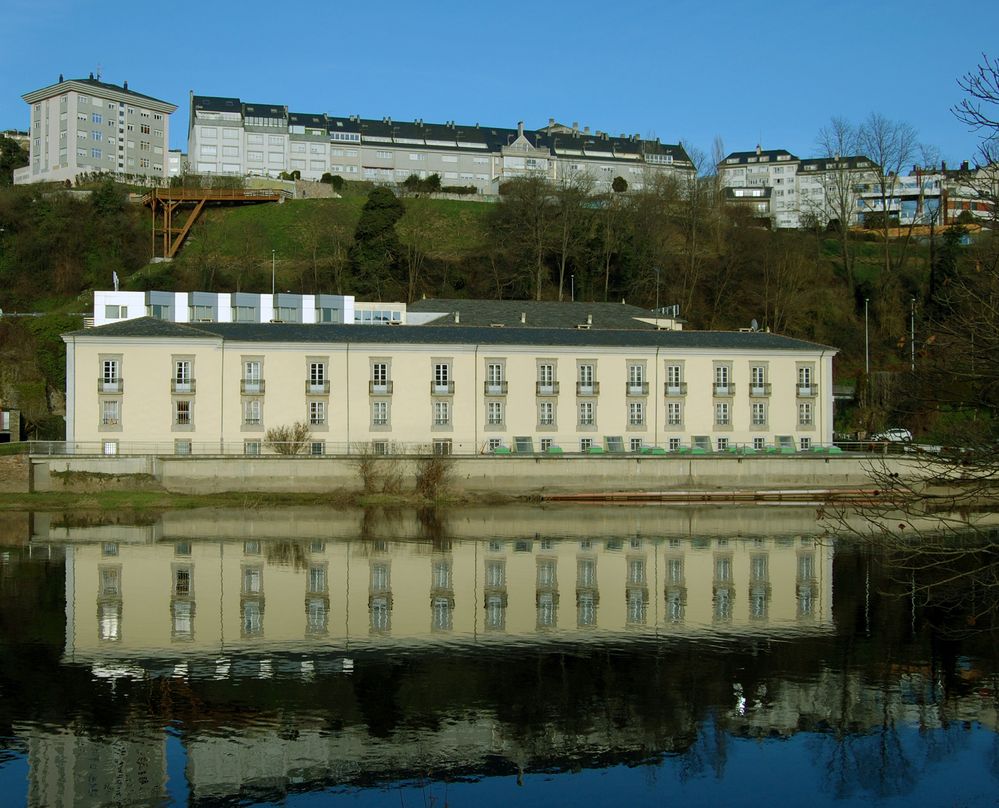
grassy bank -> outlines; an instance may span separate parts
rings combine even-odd
[[[254,492],[231,492],[200,495],[178,494],[161,491],[102,491],[98,492],[62,492],[0,493],[0,511],[6,512],[48,510],[152,512],[212,507],[241,508],[245,509],[317,506],[350,508],[355,507],[393,507],[420,508],[520,501],[518,498],[493,496],[447,496],[431,499],[413,494],[368,494],[348,492],[331,492],[327,494],[309,494]]]

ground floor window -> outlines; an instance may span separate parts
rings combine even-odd
[[[805,452],[811,448],[811,437],[800,437],[800,449]]]
[[[251,456],[259,456],[261,453],[261,442],[258,440],[248,440],[244,442],[244,455]]]
[[[729,448],[729,439],[726,437],[720,437],[716,439],[716,450],[720,452],[725,451]]]
[[[681,442],[680,438],[676,437],[672,437],[668,439],[668,448],[671,452],[679,450],[681,446]]]
[[[580,451],[585,452],[592,448],[593,444],[593,438],[580,438]]]
[[[452,455],[452,441],[449,439],[442,439],[433,441],[433,454],[440,456]]]
[[[633,452],[638,452],[642,450],[643,446],[643,438],[630,438],[630,450]]]
[[[175,455],[190,455],[192,452],[192,442],[189,440],[175,440]]]
[[[309,448],[311,456],[323,456],[325,453],[325,443],[322,441],[312,441]]]
[[[756,450],[764,450],[765,448],[766,442],[764,437],[753,437],[753,448]]]

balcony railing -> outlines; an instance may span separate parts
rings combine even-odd
[[[771,395],[771,383],[763,383],[761,384],[750,384],[750,396],[755,397],[765,397]]]
[[[330,392],[330,380],[324,380],[320,381],[312,380],[306,380],[305,385],[305,390],[306,394],[315,395],[328,395]]]
[[[195,393],[196,389],[196,383],[194,379],[181,379],[171,378],[171,393],[188,394]]]
[[[107,394],[114,393],[123,393],[123,377],[118,377],[110,378],[106,377],[98,378],[98,392]]]
[[[799,384],[797,386],[797,397],[815,397],[818,393],[818,385],[814,383],[808,384]]]
[[[559,382],[546,382],[538,381],[536,384],[536,394],[539,396],[554,396],[559,394]]]
[[[393,382],[388,380],[379,382],[369,380],[369,395],[391,395],[393,392]]]
[[[576,387],[576,393],[580,396],[585,396],[598,395],[600,390],[600,383],[596,381],[588,383],[577,382]]]
[[[627,382],[626,387],[627,395],[634,396],[647,395],[649,391],[649,382]]]
[[[448,381],[444,382],[436,381],[431,381],[430,387],[432,395],[453,395],[455,391],[455,385],[454,381]]]
[[[667,381],[664,385],[664,394],[667,396],[679,396],[686,395],[687,391],[687,383],[683,382],[671,384]]]
[[[503,381],[496,382],[484,381],[484,395],[506,395],[508,391],[508,381]]]
[[[241,393],[249,395],[258,394],[263,394],[265,391],[265,381],[260,379],[241,379]]]
[[[713,383],[713,395],[717,397],[726,397],[734,395],[735,388],[734,384],[728,383],[723,384],[721,383]]]

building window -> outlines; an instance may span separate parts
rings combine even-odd
[[[102,401],[102,412],[101,423],[105,426],[115,426],[120,424],[120,416],[121,404],[120,400],[114,399],[106,399]]]
[[[598,391],[598,387],[594,380],[594,365],[588,363],[578,364],[577,373],[577,395],[595,395]]]
[[[807,402],[803,402],[798,404],[798,421],[800,426],[811,426],[813,422],[812,404]]]
[[[439,426],[445,426],[450,424],[450,402],[446,401],[435,401],[433,405],[434,425]]]
[[[679,450],[681,446],[681,442],[680,438],[676,437],[672,437],[668,439],[668,449],[671,453]]]
[[[627,393],[630,395],[643,395],[648,393],[648,387],[644,380],[645,365],[641,364],[633,363],[628,365],[628,372]]]
[[[550,401],[541,401],[538,406],[538,422],[540,426],[546,427],[555,425],[555,416],[554,403]]]
[[[371,392],[375,394],[387,394],[391,392],[389,384],[388,373],[388,364],[383,362],[376,362],[371,364]]]
[[[439,362],[434,364],[433,388],[433,392],[437,394],[449,394],[454,392],[453,384],[450,377],[450,363]]]
[[[810,449],[812,444],[811,441],[812,439],[809,437],[801,437],[799,443],[801,451],[806,451]]]
[[[643,402],[630,402],[628,406],[629,420],[629,426],[644,426],[645,422],[645,407]]]
[[[262,425],[262,402],[258,399],[248,399],[243,402],[243,407],[244,425],[257,426]]]
[[[192,442],[189,440],[175,440],[174,444],[175,448],[175,455],[190,455],[192,452]]]
[[[248,440],[244,442],[244,455],[249,456],[259,456],[261,453],[261,442],[258,440]]]
[[[639,437],[637,438],[630,438],[630,450],[633,452],[639,452],[643,449],[644,443],[644,439]]]
[[[189,400],[178,400],[174,402],[174,424],[180,426],[190,426],[192,423],[192,402]]]
[[[769,394],[769,386],[766,381],[766,366],[760,365],[750,367],[751,386],[750,395],[758,396]]]
[[[437,456],[448,456],[452,454],[452,441],[449,439],[438,439],[433,441],[433,454]]]
[[[486,374],[485,391],[487,395],[492,395],[505,394],[507,390],[504,380],[504,368],[503,363],[488,363],[486,367]]]
[[[120,361],[116,359],[107,359],[102,361],[102,373],[100,381],[100,392],[109,393],[118,393],[122,392],[123,381],[120,375]]]
[[[557,393],[557,388],[555,382],[555,368],[554,364],[548,363],[540,363],[537,367],[537,395],[553,395]]]
[[[720,437],[716,439],[716,451],[721,452],[728,450],[729,446],[729,439],[726,437]]]
[[[669,401],[667,404],[667,425],[672,426],[681,426],[683,423],[682,402],[676,401]]]
[[[814,395],[813,371],[810,366],[800,366],[797,371],[797,386],[799,395]]]
[[[499,401],[489,401],[487,404],[487,423],[494,426],[503,424],[503,403]]]
[[[264,392],[264,384],[262,378],[262,363],[258,360],[248,360],[244,362],[243,370],[242,389],[243,394],[260,394]]]
[[[764,450],[766,446],[766,442],[764,437],[753,437],[753,446],[754,450],[760,451]]]
[[[730,395],[732,391],[731,380],[730,382],[731,374],[730,368],[726,365],[716,365],[714,369],[714,395]]]
[[[729,425],[730,423],[729,403],[720,402],[715,404],[715,421],[716,425]]]
[[[309,401],[308,406],[309,424],[315,426],[326,424],[326,402],[322,401]]]
[[[376,401],[372,403],[372,426],[387,426],[389,422],[388,406],[388,402],[384,401]]]
[[[593,444],[593,438],[580,438],[579,444],[581,452],[588,452],[592,448]]]
[[[751,422],[753,426],[767,425],[767,405],[763,402],[754,402],[751,406]]]
[[[325,453],[325,441],[311,441],[309,445],[309,454],[314,457],[323,456]]]
[[[323,362],[309,362],[308,394],[325,394],[329,392],[329,385],[326,372],[326,364]]]
[[[178,393],[194,393],[194,383],[192,375],[192,363],[188,360],[175,360],[174,365],[173,392]]]
[[[682,379],[682,366],[678,364],[672,364],[667,366],[666,395],[680,395],[685,392]]]
[[[595,424],[594,415],[594,403],[591,401],[580,401],[578,404],[578,420],[579,426],[592,426]]]

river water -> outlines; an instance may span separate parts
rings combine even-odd
[[[997,647],[989,618],[992,597],[979,579],[953,580],[954,565],[906,568],[898,555],[853,538],[834,538],[812,508],[734,507],[714,508],[477,508],[441,514],[305,509],[174,512],[139,520],[124,514],[85,519],[57,514],[5,515],[0,528],[0,787],[4,805],[396,805],[725,804],[995,804],[999,786]]]

